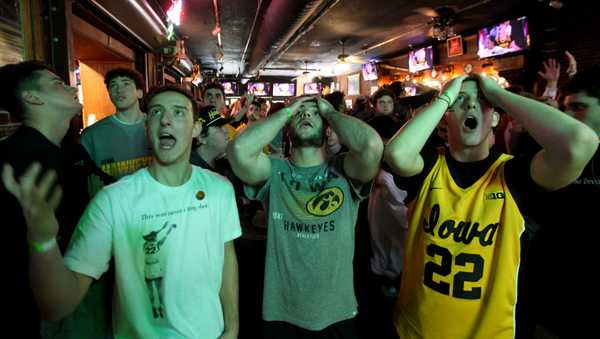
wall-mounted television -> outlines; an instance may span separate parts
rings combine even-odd
[[[222,81],[221,84],[223,86],[225,94],[228,95],[235,95],[238,93],[237,88],[238,90],[237,82],[229,81]]]
[[[270,88],[271,84],[266,82],[248,82],[247,85],[247,89],[248,93],[253,94],[256,96],[268,96],[270,93]]]
[[[375,63],[370,62],[362,65],[362,73],[363,79],[367,81],[372,80],[377,80],[378,78],[377,67]]]
[[[294,96],[296,95],[295,88],[295,84],[293,83],[273,83],[273,96],[280,97],[285,97]]]
[[[315,82],[310,82],[312,83],[305,83],[304,86],[304,94],[320,94],[321,92],[321,88],[320,84]]]
[[[530,39],[528,29],[527,17],[522,17],[514,20],[508,20],[490,27],[479,30],[478,39],[478,50],[477,54],[481,58],[493,57],[522,51],[530,48]]]
[[[419,49],[413,50],[409,52],[409,70],[412,74],[424,70],[429,69],[433,67],[433,46],[424,47]]]

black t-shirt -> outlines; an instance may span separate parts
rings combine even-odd
[[[4,275],[3,284],[7,285],[2,289],[12,302],[4,301],[10,306],[9,318],[5,319],[7,324],[20,324],[25,320],[25,324],[21,328],[28,333],[18,333],[24,337],[39,337],[39,313],[29,286],[29,258],[27,238],[27,228],[18,201],[2,186],[0,193],[0,203],[4,212],[3,233],[5,241],[2,247],[2,255],[4,259]],[[62,180],[62,171],[60,149],[36,130],[22,125],[12,136],[0,143],[0,164],[3,168],[5,162],[11,164],[15,171],[15,177],[20,176],[33,161],[39,162],[44,169],[53,169],[59,174],[58,181]]]
[[[56,213],[60,227],[58,237],[59,246],[64,252],[74,228],[88,201],[86,182],[84,173],[88,168],[84,159],[77,159],[77,148],[71,148],[72,152],[66,153],[47,139],[44,135],[35,129],[27,126],[21,126],[14,134],[0,143],[0,169],[6,163],[11,164],[18,179],[32,162],[39,162],[44,170],[53,169],[57,174],[57,183],[63,188],[63,197]],[[1,249],[2,253],[4,277],[2,280],[4,293],[9,297],[3,301],[11,309],[5,313],[4,320],[6,324],[19,325],[23,332],[19,333],[20,337],[34,338],[39,336],[39,313],[29,286],[29,251],[27,239],[27,228],[20,205],[15,197],[1,184],[0,189],[0,203],[3,213],[2,231],[4,241]],[[86,154],[79,153],[79,157],[85,156]]]
[[[584,332],[592,330],[595,312],[589,311],[595,309],[598,296],[595,270],[598,264],[600,212],[600,150],[599,149],[587,165],[579,178],[572,184],[562,189],[550,193],[538,204],[541,211],[541,228],[532,242],[531,257],[533,271],[536,312],[539,316],[538,321],[558,334],[565,337],[576,337],[574,330]]]

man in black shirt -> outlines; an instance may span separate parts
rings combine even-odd
[[[598,230],[598,204],[600,200],[600,152],[598,149],[574,183],[551,194],[539,204],[543,212],[542,227],[532,243],[532,274],[534,278],[532,290],[534,295],[538,323],[561,337],[577,337],[576,333],[590,333],[594,325],[593,312],[587,311],[596,307],[597,289],[593,276],[593,269],[597,266]],[[565,100],[566,113],[587,125],[600,137],[600,66],[595,66],[576,74],[562,90]],[[548,305],[548,299],[553,302]]]
[[[71,232],[87,200],[72,193],[66,180],[73,182],[72,171],[65,168],[66,159],[60,147],[62,141],[69,127],[70,120],[81,112],[81,105],[77,99],[77,89],[69,86],[47,66],[36,62],[23,62],[18,64],[7,65],[0,68],[0,105],[22,124],[10,137],[0,142],[0,167],[7,163],[13,166],[16,175],[20,176],[32,162],[39,162],[44,169],[52,169],[58,177],[58,182],[65,190],[63,202],[57,212],[64,228],[60,230],[58,244],[63,250],[69,240]],[[3,280],[5,294],[9,296],[10,302],[5,302],[10,308],[10,312],[5,312],[3,323],[23,326],[18,331],[20,337],[34,338],[39,336],[40,316],[29,286],[29,252],[44,246],[53,246],[57,244],[40,244],[28,242],[26,224],[17,200],[1,185],[0,190],[0,203],[3,213],[3,241],[2,251],[4,276]]]

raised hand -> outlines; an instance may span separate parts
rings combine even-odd
[[[558,62],[554,59],[551,58],[543,62],[543,71],[539,71],[538,74],[539,75],[548,82],[552,82],[554,83],[558,82],[560,75],[560,63]]]
[[[565,51],[565,54],[568,59],[568,66],[566,72],[570,78],[571,77],[574,76],[577,72],[577,63],[575,58],[572,54],[567,51]]]
[[[45,172],[40,181],[36,183],[37,179],[41,173],[42,169],[40,163],[32,163],[18,180],[15,178],[13,169],[9,164],[4,165],[2,172],[2,180],[8,191],[16,197],[20,204],[26,221],[28,226],[28,237],[30,241],[39,242],[44,242],[56,237],[58,230],[58,223],[54,213],[60,202],[62,194],[62,190],[59,186],[53,187],[56,181],[56,174],[54,170],[49,170]]]

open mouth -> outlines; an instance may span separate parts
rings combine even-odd
[[[159,147],[162,149],[170,149],[174,147],[176,143],[176,138],[172,135],[168,133],[162,132],[164,133],[160,133],[159,138]]]
[[[310,127],[312,128],[313,126],[309,121],[305,120],[303,121],[301,121],[299,125],[300,128],[306,127]]]
[[[466,129],[472,130],[476,129],[478,125],[478,121],[475,117],[471,117],[471,116],[466,118],[463,124]]]

